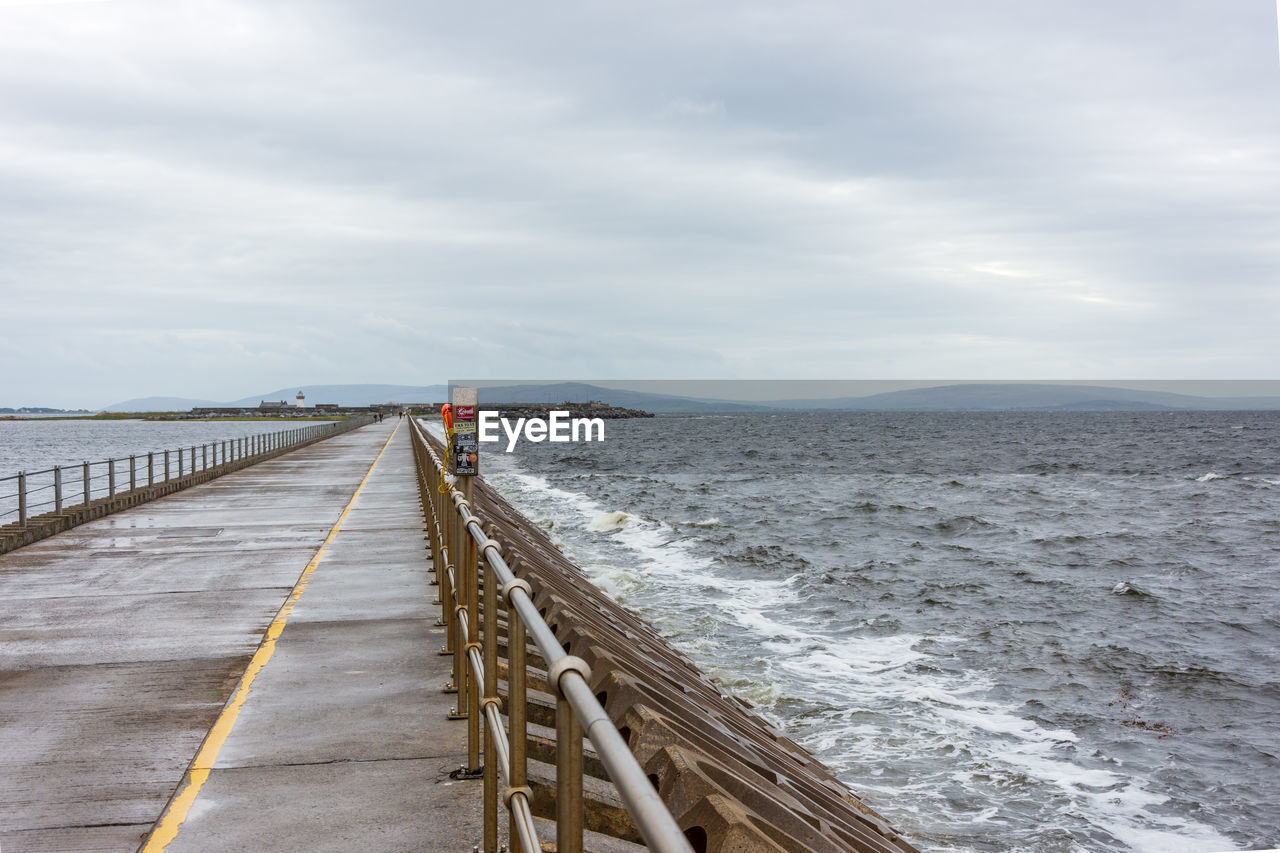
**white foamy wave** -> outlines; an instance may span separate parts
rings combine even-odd
[[[782,634],[800,637],[807,636],[770,617],[768,612],[785,612],[798,604],[795,594],[788,589],[796,579],[795,575],[778,581],[728,578],[718,575],[710,558],[696,550],[692,541],[680,538],[673,526],[616,510],[609,510],[585,495],[551,486],[545,478],[524,472],[513,459],[498,456],[490,464],[487,479],[506,494],[521,511],[541,515],[558,515],[566,534],[576,518],[579,529],[593,533],[609,533],[609,541],[625,549],[635,561],[631,571],[643,579],[654,600],[689,601],[691,592],[711,597],[721,613],[738,626],[762,640]],[[566,548],[593,580],[597,579],[591,567],[602,562],[590,539],[574,542]]]
[[[1196,478],[1196,482],[1205,482],[1222,479],[1227,479],[1229,475],[1223,475],[1212,472],[1209,472]]]
[[[592,531],[602,532],[618,530],[635,520],[635,516],[621,511],[614,511],[601,514],[595,517],[588,526]]]
[[[714,517],[703,521],[691,522],[690,521],[689,526],[697,528],[711,528],[724,526],[720,519]]]
[[[923,653],[913,648],[923,637],[918,635],[902,634],[885,637],[849,637],[838,641],[802,632],[795,632],[786,640],[775,640],[765,643],[767,647],[782,657],[783,666],[804,675],[806,681],[826,684],[836,688],[848,685],[851,679],[890,673],[924,657]]]
[[[589,564],[582,567],[596,585],[612,598],[619,601],[625,601],[627,596],[635,592],[643,587],[643,580],[633,571],[627,568],[608,564]]]
[[[1187,819],[1155,813],[1168,799],[1147,790],[1148,781],[1105,768],[1082,766],[1069,753],[1080,738],[1070,730],[1045,728],[1020,715],[1017,708],[986,698],[992,685],[970,672],[961,677],[921,676],[912,683],[897,677],[863,677],[858,683],[859,693],[887,706],[899,708],[905,734],[912,724],[927,720],[926,731],[949,733],[949,739],[972,753],[971,771],[962,771],[958,780],[967,788],[989,788],[994,769],[1003,767],[1058,789],[1088,813],[1091,821],[1122,843],[1141,853],[1206,849],[1218,844],[1225,850],[1232,842],[1209,826]],[[839,736],[826,735],[827,747],[846,738],[869,739],[879,734],[873,729],[859,732],[848,726]],[[989,820],[990,808],[978,817]],[[910,740],[902,748],[910,750]]]

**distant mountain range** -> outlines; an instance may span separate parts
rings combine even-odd
[[[719,413],[777,411],[1135,411],[1216,410],[1280,410],[1280,396],[1219,398],[1115,387],[1040,383],[976,383],[956,384],[889,392],[857,397],[789,399],[753,402],[699,398],[606,388],[579,382],[481,387],[481,401],[510,403],[543,403],[601,401],[618,406],[641,409],[657,413]],[[354,384],[290,387],[227,402],[171,397],[149,397],[120,402],[104,408],[104,412],[183,411],[202,406],[255,407],[262,401],[293,401],[299,389],[304,393],[308,404],[323,403],[356,406],[393,402],[442,402],[449,392],[446,385],[415,386],[375,384]]]
[[[889,411],[993,411],[998,410],[1059,411],[1228,410],[1280,410],[1280,396],[1220,398],[1105,386],[1063,385],[1044,383],[965,383],[889,392],[860,397],[771,401],[768,406],[807,410]]]

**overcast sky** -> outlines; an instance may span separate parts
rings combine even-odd
[[[0,2],[0,405],[96,406],[152,394],[230,400],[294,384],[369,382],[431,384],[459,375],[534,378],[1277,378],[1280,355],[1280,66],[1272,0],[841,0],[837,2],[331,2],[327,0]]]

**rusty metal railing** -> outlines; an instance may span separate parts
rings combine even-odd
[[[197,473],[230,463],[287,449],[323,436],[343,432],[367,421],[357,420],[317,424],[277,431],[252,434],[230,439],[97,461],[59,466],[0,477],[0,524],[15,523],[22,527],[37,510],[61,512],[65,506],[86,505],[99,498],[114,498],[118,494]]]
[[[453,683],[458,699],[452,716],[468,720],[468,775],[484,775],[484,851],[494,853],[498,850],[499,774],[505,787],[500,796],[507,809],[512,849],[517,853],[537,853],[540,849],[532,808],[527,765],[528,746],[526,666],[527,640],[531,638],[547,664],[547,683],[556,696],[556,849],[561,853],[581,853],[583,845],[583,736],[588,737],[647,847],[662,853],[693,853],[690,844],[591,689],[589,667],[583,659],[566,653],[534,604],[529,583],[515,575],[502,556],[502,546],[488,535],[471,502],[468,477],[460,487],[446,474],[440,455],[416,418],[411,432],[422,500],[430,530],[430,546],[447,632],[447,645],[441,652],[453,655]],[[497,684],[498,598],[505,606],[507,621],[508,727],[503,726]]]
[[[307,444],[341,434],[371,422],[367,417],[295,428],[107,460],[52,468],[0,478],[0,555],[78,525],[209,480]]]

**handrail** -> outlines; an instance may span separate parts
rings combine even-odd
[[[546,661],[548,686],[557,694],[556,730],[557,758],[557,849],[562,853],[581,853],[583,824],[582,779],[582,735],[589,739],[648,848],[663,853],[692,853],[692,847],[589,686],[590,669],[583,659],[566,653],[534,604],[529,583],[517,576],[502,556],[502,545],[488,535],[466,492],[449,478],[431,440],[416,418],[411,420],[424,512],[429,512],[430,542],[443,611],[454,615],[447,619],[449,643],[445,650],[454,653],[454,686],[458,692],[457,717],[467,716],[469,772],[479,771],[479,717],[483,714],[486,723],[485,792],[485,852],[496,853],[497,775],[500,771],[507,788],[503,798],[507,806],[517,853],[540,851],[530,805],[531,791],[527,785],[525,665],[526,631]],[[499,593],[505,604],[508,624],[508,710],[510,738],[502,725],[496,688],[497,600]],[[479,642],[472,637],[479,627],[480,556],[487,567],[483,583],[484,623]]]
[[[17,514],[17,520],[9,523],[24,528],[33,516],[32,511],[52,506],[55,512],[62,512],[64,505],[87,505],[101,498],[112,498],[143,488],[185,477],[232,463],[279,451],[362,425],[368,421],[361,418],[314,424],[271,432],[249,434],[238,437],[103,460],[89,461],[0,477],[0,483],[16,482],[16,492],[0,494],[0,520]],[[53,499],[31,504],[29,497],[53,489]],[[63,488],[63,473],[77,470],[80,475],[69,478],[70,491]],[[139,461],[146,461],[145,471],[140,469]],[[117,477],[129,478],[118,486]],[[157,457],[162,460],[162,467],[157,471]],[[48,482],[32,481],[47,476]]]

